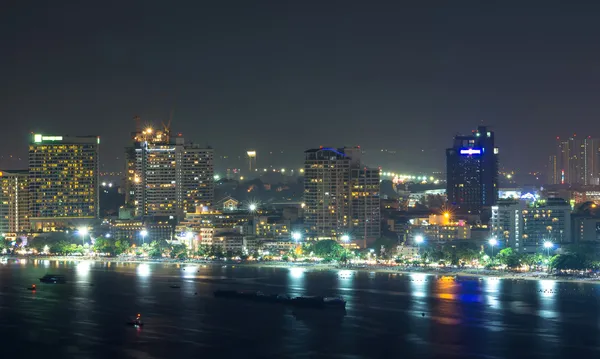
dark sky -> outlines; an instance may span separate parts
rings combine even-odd
[[[33,2],[6,0],[0,6],[0,116],[5,129],[0,138],[0,166],[9,167],[24,166],[6,156],[25,157],[28,133],[41,131],[56,134],[99,134],[102,138],[102,161],[106,169],[121,169],[121,153],[135,124],[131,118],[138,113],[144,121],[164,121],[174,109],[173,128],[195,142],[211,144],[219,155],[237,156],[254,147],[265,164],[269,150],[280,155],[269,160],[278,165],[300,165],[305,148],[321,145],[361,145],[366,151],[371,165],[383,164],[399,170],[444,170],[444,151],[455,132],[467,132],[483,122],[495,128],[503,166],[520,170],[541,169],[555,137],[572,134],[600,136],[600,50],[600,2],[590,1],[453,1],[249,1],[60,1]],[[379,159],[373,154],[383,148],[398,152]]]

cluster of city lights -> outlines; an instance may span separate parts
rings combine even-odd
[[[396,182],[401,182],[414,181],[422,183],[430,183],[439,184],[440,180],[432,176],[424,176],[426,175],[419,176],[403,174],[392,172],[388,172],[380,171],[380,177],[390,177]]]

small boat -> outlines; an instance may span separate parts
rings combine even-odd
[[[144,324],[141,320],[141,316],[139,313],[136,318],[127,322],[126,324],[130,326],[139,327],[143,326]]]
[[[62,275],[58,275],[48,274],[43,277],[39,278],[40,282],[45,283],[58,284],[56,283],[62,284],[66,283],[66,278]]]
[[[178,289],[181,288],[179,285],[170,285],[170,288]]]
[[[31,286],[27,288],[27,290],[34,291],[36,291],[36,286],[37,285],[33,284]]]

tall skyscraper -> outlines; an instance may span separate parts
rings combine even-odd
[[[454,139],[453,147],[446,150],[447,164],[447,192],[448,202],[456,207],[461,211],[468,213],[480,213],[482,209],[494,205],[498,198],[498,149],[494,145],[494,132],[484,126],[480,126],[469,135],[457,135]]]
[[[564,184],[591,185],[600,184],[600,140],[589,137],[585,138],[581,138],[574,135],[567,139],[556,138],[556,155],[550,156],[551,162],[548,169],[550,184]],[[552,165],[552,159],[556,159],[553,167]]]
[[[361,165],[359,148],[320,148],[305,151],[304,181],[305,191],[304,195],[305,209],[305,226],[308,238],[315,239],[339,239],[347,235],[351,240],[360,241],[364,247],[368,241],[376,239],[380,236],[380,220],[379,171],[365,168]]]
[[[179,193],[178,204],[181,204],[184,213],[196,213],[196,207],[207,207],[214,204],[214,150],[197,144],[188,143],[178,150],[178,156],[177,160],[180,165],[177,172],[177,180],[181,189]]]
[[[180,219],[188,212],[194,213],[197,206],[211,206],[214,200],[213,175],[214,177],[213,149],[186,143],[181,135],[170,137],[168,129],[157,132],[149,128],[134,136],[133,146],[126,149],[127,161],[129,204],[135,206],[137,217],[154,216],[170,216]]]
[[[30,206],[30,222],[32,230],[51,230],[69,227],[98,218],[99,209],[98,172],[99,166],[98,162],[100,137],[96,136],[62,136],[34,134],[29,147],[29,184]]]
[[[16,170],[8,171],[2,170],[0,173],[0,232],[4,233],[6,237],[15,237],[19,233],[26,232],[30,229],[29,220],[29,207],[28,170]]]
[[[350,188],[351,196],[350,211],[351,221],[350,226],[351,230],[350,233],[354,233],[357,238],[363,237],[367,240],[376,239],[381,236],[380,199],[380,174],[379,169],[371,169],[365,167],[361,168],[352,168],[350,178]]]

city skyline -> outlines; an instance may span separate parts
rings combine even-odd
[[[31,131],[36,133],[97,134],[103,138],[103,171],[122,170],[121,154],[133,125],[132,116],[139,115],[144,121],[159,122],[173,116],[176,129],[200,144],[214,147],[218,156],[242,155],[250,148],[262,153],[284,151],[281,162],[302,163],[297,153],[310,144],[360,145],[370,151],[389,148],[397,153],[389,160],[415,172],[443,169],[445,141],[454,129],[485,123],[498,134],[502,162],[518,171],[543,170],[554,137],[574,133],[598,134],[600,129],[591,122],[600,115],[595,105],[598,77],[594,60],[598,54],[596,20],[589,16],[599,10],[600,4],[582,4],[568,8],[504,2],[500,5],[464,7],[445,3],[429,9],[400,3],[273,3],[197,4],[187,7],[167,7],[157,1],[119,3],[109,2],[92,12],[85,4],[42,5],[30,10],[25,3],[13,3],[0,16],[5,54],[0,61],[0,73],[4,81],[0,105],[0,115],[12,123],[11,132],[0,144],[0,154],[24,158],[27,150],[21,146]],[[13,161],[2,159],[0,167],[15,168]],[[31,23],[46,23],[44,30],[29,27]],[[520,145],[531,144],[524,152]]]

